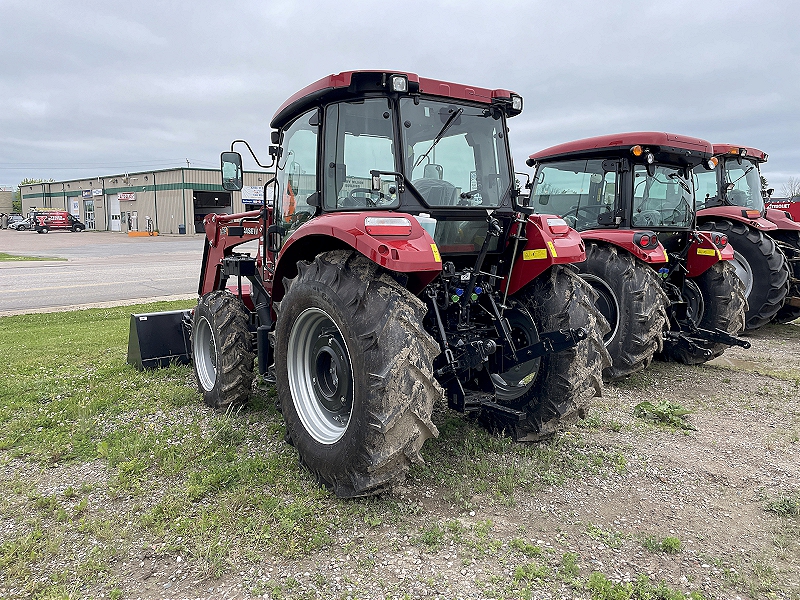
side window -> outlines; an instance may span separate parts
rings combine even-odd
[[[317,191],[316,171],[317,165],[317,134],[318,126],[309,124],[316,122],[317,109],[305,113],[285,130],[282,145],[283,151],[277,167],[278,193],[276,211],[276,222],[284,225],[286,235],[297,228],[314,214],[315,208],[309,205],[307,199]]]
[[[603,160],[589,160],[558,163],[541,167],[537,171],[531,196],[531,203],[536,206],[538,212],[557,214],[565,219],[571,226],[580,231],[597,228],[599,215],[615,210],[617,172],[603,170]]]
[[[325,115],[324,207],[329,210],[396,206],[398,201],[396,178],[390,175],[381,175],[381,191],[371,190],[371,170],[396,171],[392,111],[386,98],[376,98],[354,103],[344,102],[328,106]]]
[[[713,170],[708,171],[700,167],[694,171],[695,181],[695,192],[697,207],[698,210],[704,208],[709,201],[718,197],[717,182],[717,172]]]

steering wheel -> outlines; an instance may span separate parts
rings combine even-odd
[[[639,213],[634,213],[632,221],[634,226],[659,226],[662,222],[662,216],[657,210],[646,210]]]
[[[366,205],[374,207],[378,205],[378,202],[387,200],[391,203],[391,198],[382,192],[382,191],[365,188],[353,188],[349,193],[346,199],[342,202],[342,206],[351,207],[357,207]],[[379,195],[377,203],[371,196],[375,194]],[[358,194],[362,194],[359,198]]]

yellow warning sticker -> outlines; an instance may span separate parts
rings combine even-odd
[[[667,253],[666,249],[662,247],[662,249],[664,256],[665,262],[669,262],[668,254]]]
[[[551,254],[553,258],[557,257],[557,255],[555,247],[552,241],[546,241],[548,247],[549,247]]]
[[[547,251],[544,247],[540,249],[528,250],[523,251],[523,260],[547,259]]]
[[[697,254],[699,255],[710,256],[715,256],[718,250],[714,249],[702,248],[698,248],[697,250]]]
[[[434,242],[434,244],[430,244],[433,255],[436,262],[442,262],[440,254],[437,246]]]

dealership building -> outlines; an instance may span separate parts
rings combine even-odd
[[[263,186],[273,175],[265,172],[243,172],[244,186],[242,191],[228,192],[222,188],[220,170],[187,167],[129,173],[100,177],[25,185],[20,188],[23,214],[42,209],[60,209],[68,211],[86,224],[87,229],[125,233],[148,230],[148,223],[161,234],[190,234],[203,232],[202,221],[207,213],[235,213],[258,208],[263,204]]]

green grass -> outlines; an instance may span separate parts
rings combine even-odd
[[[19,255],[14,255],[2,252],[0,252],[0,261],[67,261],[63,258],[53,257],[27,256]]]

